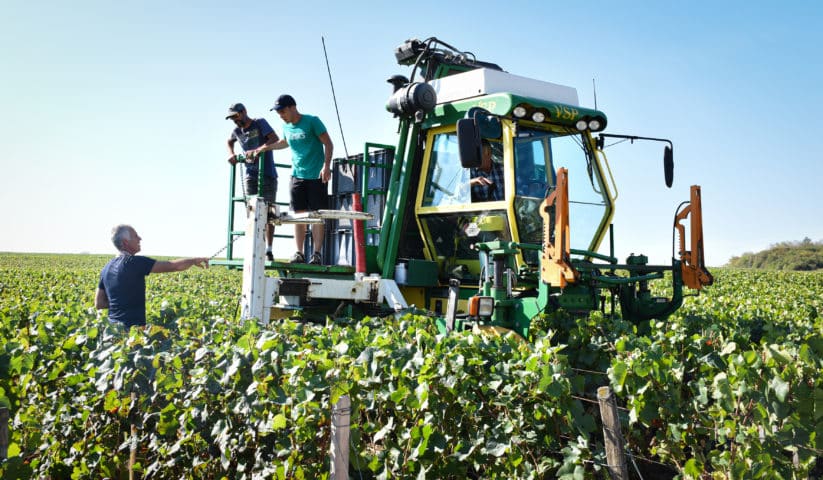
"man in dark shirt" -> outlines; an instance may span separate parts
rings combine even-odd
[[[181,271],[197,265],[207,269],[208,259],[204,257],[179,259],[170,261],[157,261],[148,257],[135,255],[140,251],[141,238],[130,225],[117,225],[112,231],[112,241],[121,254],[108,262],[102,270],[95,298],[95,305],[97,309],[109,308],[109,319],[126,327],[146,325],[145,302],[145,278],[148,274]]]
[[[480,202],[501,200],[505,199],[503,166],[492,159],[492,149],[491,145],[487,140],[483,140],[481,152],[482,154],[480,167],[471,169],[471,181],[470,179],[472,202]]]
[[[243,104],[237,103],[230,106],[226,119],[230,119],[234,122],[235,126],[227,142],[228,149],[230,154],[228,161],[233,165],[237,163],[237,157],[234,151],[234,146],[238,141],[247,156],[245,167],[245,194],[251,196],[258,195],[259,172],[258,167],[258,148],[275,143],[280,139],[264,118],[250,118]],[[263,165],[264,169],[263,184],[263,191],[260,195],[271,205],[275,205],[277,186],[277,173],[271,151],[265,151]],[[273,261],[272,245],[274,230],[274,225],[268,223],[266,231],[266,241],[267,245],[266,256],[269,261]]]

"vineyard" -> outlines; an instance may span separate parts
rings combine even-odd
[[[608,384],[616,393],[631,478],[800,479],[823,477],[823,272],[772,272],[714,269],[715,284],[698,297],[690,297],[670,320],[637,326],[598,313],[582,319],[562,313],[539,319],[539,331],[526,344],[511,336],[493,337],[465,332],[442,336],[426,317],[406,316],[313,324],[285,321],[265,328],[236,321],[241,272],[216,268],[147,277],[148,328],[125,332],[113,326],[93,308],[93,294],[105,256],[2,254],[0,258],[0,406],[10,410],[8,458],[0,461],[0,478],[128,478],[129,456],[135,455],[133,469],[140,478],[227,478],[328,479],[331,407],[343,393],[352,398],[350,478],[554,478],[571,479],[608,478],[596,390]]]

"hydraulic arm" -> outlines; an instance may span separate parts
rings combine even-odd
[[[683,283],[690,288],[698,290],[713,283],[713,277],[705,267],[703,243],[701,191],[700,186],[692,185],[689,204],[677,213],[674,226],[678,232],[679,240],[679,255],[682,262],[681,266],[682,270]],[[685,237],[685,227],[682,223],[688,216],[690,220],[690,244],[691,250],[686,250]]]

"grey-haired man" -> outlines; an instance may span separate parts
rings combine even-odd
[[[102,270],[95,297],[95,308],[100,309],[109,309],[109,320],[121,324],[126,327],[146,325],[145,290],[145,277],[151,273],[160,273],[182,271],[196,265],[204,268],[208,268],[208,259],[204,257],[185,258],[168,261],[160,261],[147,257],[137,255],[141,248],[141,238],[130,225],[118,225],[112,229],[112,242],[121,254],[108,262]]]

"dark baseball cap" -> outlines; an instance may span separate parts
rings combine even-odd
[[[291,106],[295,106],[296,103],[293,97],[287,94],[279,96],[274,105],[270,110],[278,111],[284,108]]]
[[[231,105],[228,110],[228,114],[225,119],[229,119],[238,114],[246,111],[246,109],[242,103],[236,103],[232,105]]]

